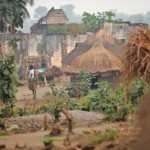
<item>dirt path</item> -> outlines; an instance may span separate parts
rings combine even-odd
[[[31,90],[28,89],[27,84],[17,87],[17,91],[16,96],[17,100],[28,100],[33,99],[33,95]],[[46,92],[51,92],[51,88],[50,87],[42,86],[37,86],[37,99],[43,99],[46,94]]]
[[[41,141],[42,137],[43,137],[49,134],[49,131],[37,131],[39,132],[32,133],[20,134],[8,136],[2,137],[0,137],[0,145],[4,144],[7,145],[7,149],[11,149],[11,148],[16,146],[16,144],[20,146],[21,147],[25,146],[30,147],[42,147],[43,145],[43,143]],[[120,124],[112,123],[105,124],[107,123],[103,123],[101,124],[97,124],[90,126],[86,126],[78,127],[73,130],[75,134],[71,135],[71,138],[73,138],[79,135],[89,133],[97,132],[101,132],[105,131],[105,129],[114,127],[118,128]],[[66,129],[60,137],[63,139],[66,135]]]
[[[23,146],[25,145],[29,147],[33,147],[38,146],[36,147],[40,146],[44,146],[43,145],[41,141],[41,138],[45,136],[45,135],[49,133],[46,131],[42,131],[40,132],[32,133],[20,134],[8,136],[2,137],[0,137],[0,145],[4,145],[3,144],[7,145],[7,148],[10,149],[14,147],[15,147],[16,144],[20,144],[18,145]]]

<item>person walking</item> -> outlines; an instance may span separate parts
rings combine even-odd
[[[33,93],[34,97],[35,100],[36,96],[37,82],[37,80],[35,76],[35,73],[33,65],[30,65],[29,70],[29,76],[28,81],[28,85],[29,91],[30,89]]]

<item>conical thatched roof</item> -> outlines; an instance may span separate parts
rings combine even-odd
[[[70,64],[75,58],[89,50],[93,47],[93,45],[100,43],[107,49],[110,51],[115,53],[116,55],[121,56],[123,55],[123,44],[121,43],[115,38],[106,33],[104,29],[99,30],[96,34],[95,34],[87,39],[85,42],[81,43],[74,49],[69,53],[67,55],[63,60],[62,63],[68,65],[66,64]]]
[[[115,55],[107,50],[106,50],[102,44],[101,44],[93,46],[89,51],[88,51],[84,53],[76,58],[74,60],[67,68],[66,66],[65,72],[68,73],[72,74],[73,73],[77,73],[82,69],[88,70],[89,72],[94,74],[98,73],[102,73],[110,71],[120,71],[122,69],[123,65],[120,58]]]

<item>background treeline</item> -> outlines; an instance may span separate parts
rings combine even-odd
[[[130,15],[122,12],[118,12],[116,9],[108,11],[109,13],[110,11],[115,14],[114,18],[112,19],[116,20],[121,19],[123,21],[130,21],[132,23],[145,23],[150,24],[150,10],[149,10],[144,14],[141,13],[137,14]],[[30,27],[42,17],[45,16],[48,11],[48,8],[44,6],[39,6],[39,7],[35,9],[34,18],[35,19],[24,19],[24,25],[23,32],[30,32]],[[68,18],[70,23],[81,23],[84,16],[83,17],[84,12],[82,15],[78,15],[74,12],[75,6],[71,4],[66,4],[68,5],[64,5],[60,7],[60,8],[64,10]],[[99,12],[95,12],[95,13],[96,14],[100,13]],[[93,15],[94,13],[89,13],[89,14]],[[89,12],[85,12],[87,13]]]

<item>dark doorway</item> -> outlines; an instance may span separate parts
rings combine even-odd
[[[42,59],[41,68],[46,68],[46,64],[44,59],[43,61]]]
[[[91,89],[97,89],[98,87],[99,86],[94,83],[98,82],[98,80],[99,76],[97,75],[98,76],[93,76],[91,81],[92,81],[91,85]]]

